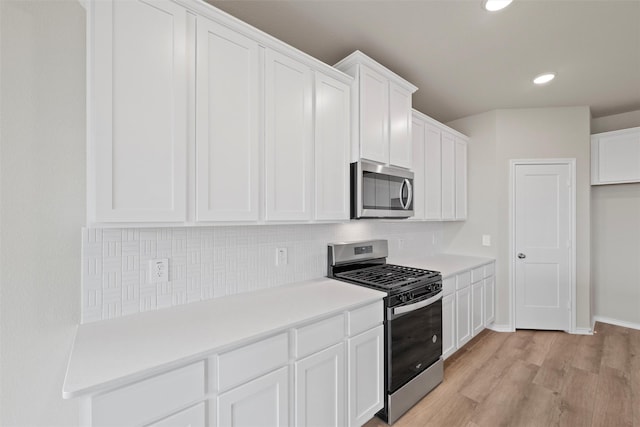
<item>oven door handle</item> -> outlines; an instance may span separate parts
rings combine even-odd
[[[388,320],[391,320],[400,316],[408,313],[422,308],[442,299],[443,295],[442,290],[439,293],[425,300],[423,300],[413,304],[392,308],[389,309]]]

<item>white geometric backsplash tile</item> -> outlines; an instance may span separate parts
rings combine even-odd
[[[136,313],[282,285],[326,276],[327,243],[369,239],[388,239],[390,256],[429,255],[441,252],[442,228],[441,223],[421,222],[408,222],[353,221],[349,223],[333,224],[276,225],[217,227],[184,227],[149,229],[116,229],[86,228],[82,230],[82,323],[111,319]],[[148,283],[148,261],[157,258],[169,258],[169,280],[161,283]],[[280,247],[287,247],[288,263],[282,266],[275,266],[276,250]]]

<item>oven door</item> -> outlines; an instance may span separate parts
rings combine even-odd
[[[388,308],[387,317],[387,378],[388,394],[393,393],[435,362],[442,356],[442,292],[429,298],[403,306]]]

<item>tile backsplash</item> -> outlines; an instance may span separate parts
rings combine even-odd
[[[82,230],[82,323],[104,320],[167,307],[261,289],[326,276],[327,244],[331,242],[372,239],[388,239],[390,256],[430,255],[440,252],[443,236],[442,223],[358,221],[349,223],[326,224],[153,228],[86,228]],[[149,284],[149,260],[158,258],[169,258],[169,281]],[[288,253],[287,265],[276,266],[276,248],[286,248]]]

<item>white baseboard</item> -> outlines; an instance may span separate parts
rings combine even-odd
[[[508,324],[497,324],[493,323],[487,326],[486,327],[486,328],[497,332],[515,332],[515,330]]]
[[[596,321],[600,322],[614,325],[633,329],[640,330],[640,324],[611,318],[602,316],[593,316],[594,325]]]
[[[589,329],[590,328],[575,328],[573,332],[572,332],[573,334],[586,335],[593,335],[593,328]]]

